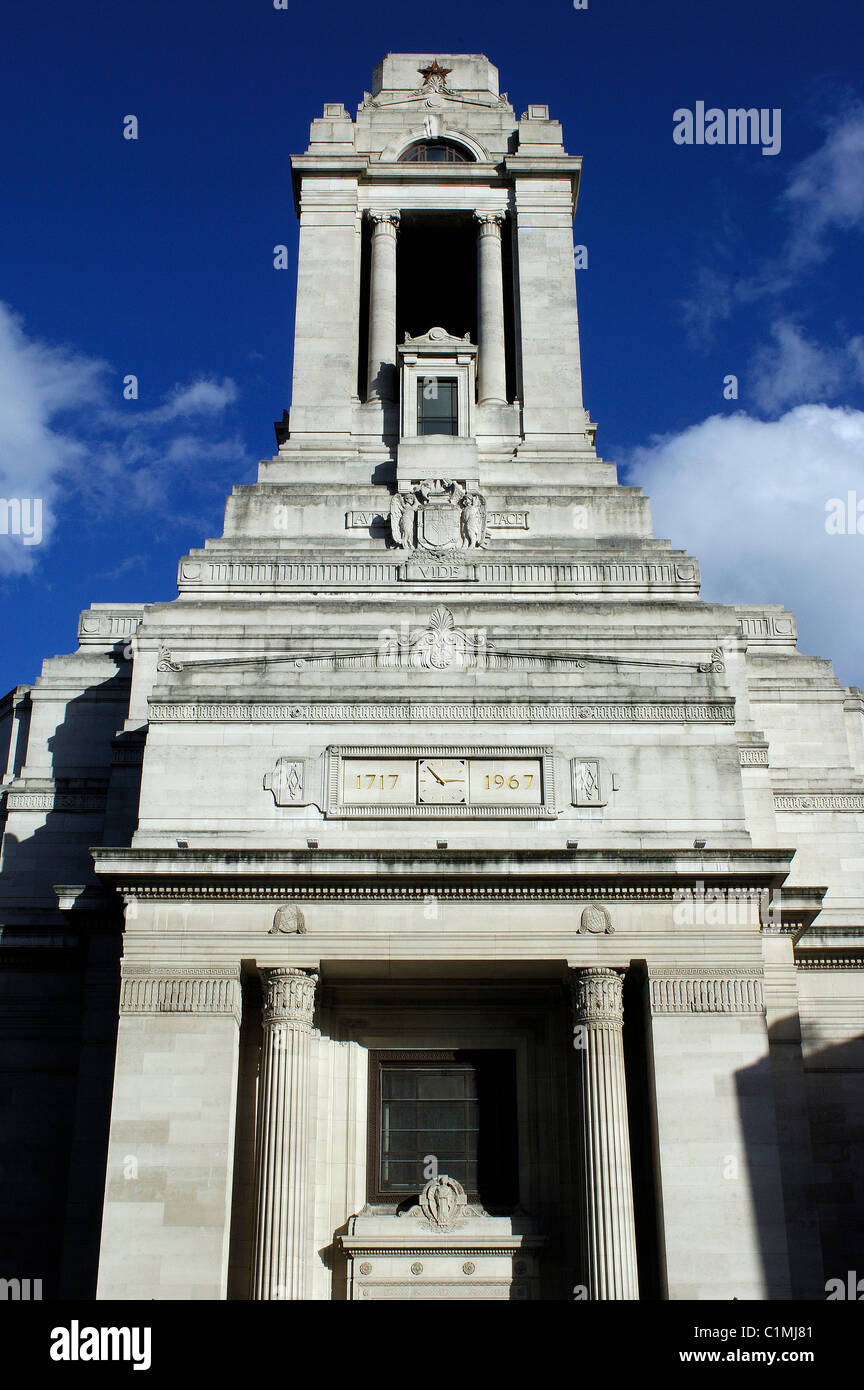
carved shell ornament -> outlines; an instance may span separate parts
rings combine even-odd
[[[285,904],[277,908],[269,934],[305,934],[307,929],[303,912],[297,904]]]
[[[587,932],[591,934],[613,934],[614,930],[608,910],[602,904],[588,904],[581,913],[579,932]]]
[[[719,646],[714,648],[708,661],[697,666],[700,673],[722,673],[726,671],[723,648]]]
[[[429,666],[435,669],[445,669],[465,650],[465,636],[460,630],[456,629],[452,613],[444,608],[436,608],[430,616],[428,628],[414,646],[413,654],[417,659],[416,664]]]

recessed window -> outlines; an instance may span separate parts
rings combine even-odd
[[[487,1209],[507,1209],[518,1200],[514,1053],[507,1051],[473,1051],[397,1053],[377,1052],[370,1053],[369,1184],[370,1201],[398,1203],[419,1193],[431,1176],[446,1174],[461,1183],[471,1199],[482,1202]]]
[[[457,380],[453,378],[426,378],[417,381],[417,435],[458,435],[458,397]]]
[[[399,158],[399,162],[436,163],[465,162],[472,162],[468,152],[451,142],[443,140],[430,140],[416,143],[408,148]]]
[[[381,1138],[380,1173],[382,1190],[404,1194],[415,1192],[426,1180],[423,1173],[426,1156],[434,1154],[439,1170],[459,1180],[467,1190],[476,1190],[479,1122],[476,1069],[470,1066],[460,1067],[454,1065],[418,1066],[383,1066],[381,1070]]]

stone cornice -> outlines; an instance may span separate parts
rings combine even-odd
[[[282,900],[288,895],[305,901],[400,898],[426,894],[452,894],[456,900],[525,900],[601,898],[637,902],[644,893],[658,894],[661,901],[677,901],[673,895],[688,883],[714,888],[758,890],[783,884],[795,850],[629,850],[607,849],[534,851],[525,849],[336,849],[328,851],[229,848],[174,849],[166,846],[149,848],[94,847],[91,851],[99,878],[123,892],[142,898],[170,898]]]
[[[864,949],[811,948],[807,949],[796,948],[794,959],[796,970],[856,970],[864,971]]]

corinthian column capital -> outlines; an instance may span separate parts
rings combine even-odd
[[[620,1030],[623,1025],[623,978],[616,970],[604,967],[584,967],[572,971],[570,980],[571,990],[571,1002],[574,1024],[610,1027]]]
[[[316,988],[319,978],[316,972],[292,967],[280,967],[266,971],[263,1021],[265,1025],[289,1024],[307,1030],[311,1029],[313,1020]]]
[[[487,233],[499,236],[505,219],[505,214],[500,212],[484,212],[475,210],[473,216],[478,225],[480,235]]]
[[[391,209],[389,210],[370,210],[369,217],[373,227],[373,233],[381,229],[386,230],[392,228],[394,235],[398,229],[400,222],[400,211]]]

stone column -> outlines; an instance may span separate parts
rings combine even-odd
[[[398,211],[371,212],[372,232],[369,318],[368,351],[368,398],[392,401],[396,399],[396,290],[397,282],[396,265],[397,237],[400,215]]]
[[[257,1300],[302,1300],[305,1296],[309,1209],[310,1085],[310,1056],[317,975],[297,968],[276,968],[266,972],[256,1158],[258,1196],[253,1275],[253,1298]]]
[[[639,1299],[622,1030],[623,1025],[622,978],[617,971],[599,966],[574,969],[571,980],[575,1048],[579,1079],[580,1193],[587,1293],[591,1300],[634,1300]]]
[[[506,403],[506,380],[501,230],[504,219],[503,214],[474,213],[479,226],[478,239],[478,324],[479,334],[478,397],[479,403]]]

